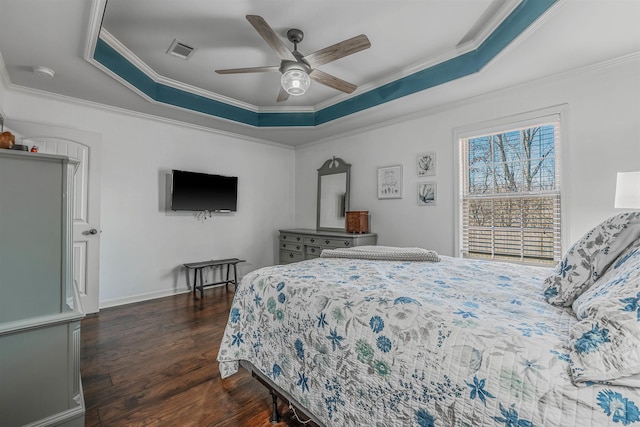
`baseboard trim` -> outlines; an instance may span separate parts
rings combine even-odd
[[[128,297],[103,300],[100,301],[99,306],[100,309],[118,306],[160,298],[170,296],[191,292],[191,289],[187,287],[181,287],[181,288],[165,290],[129,296]]]
[[[82,401],[82,405],[50,416],[23,426],[26,427],[77,427],[84,426],[85,422],[85,412],[84,401]]]

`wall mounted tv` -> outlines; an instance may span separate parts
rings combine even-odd
[[[175,211],[201,211],[224,212],[233,212],[237,211],[237,186],[238,178],[234,177],[177,170],[172,170],[172,176],[171,199],[171,209]]]

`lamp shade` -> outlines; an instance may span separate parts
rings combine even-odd
[[[640,172],[621,172],[617,174],[617,179],[615,201],[615,208],[636,209],[640,209]]]
[[[304,70],[292,67],[283,73],[281,77],[281,83],[282,87],[285,91],[291,95],[297,96],[305,93],[310,86],[311,81],[309,76]]]

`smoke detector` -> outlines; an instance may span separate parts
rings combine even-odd
[[[56,72],[52,69],[47,67],[41,66],[33,66],[33,71],[36,75],[44,77],[50,78],[54,77],[55,73]]]

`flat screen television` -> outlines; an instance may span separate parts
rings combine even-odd
[[[237,186],[238,178],[234,177],[202,173],[177,170],[172,170],[172,177],[171,200],[171,209],[175,211],[194,211],[233,212],[237,211]]]

